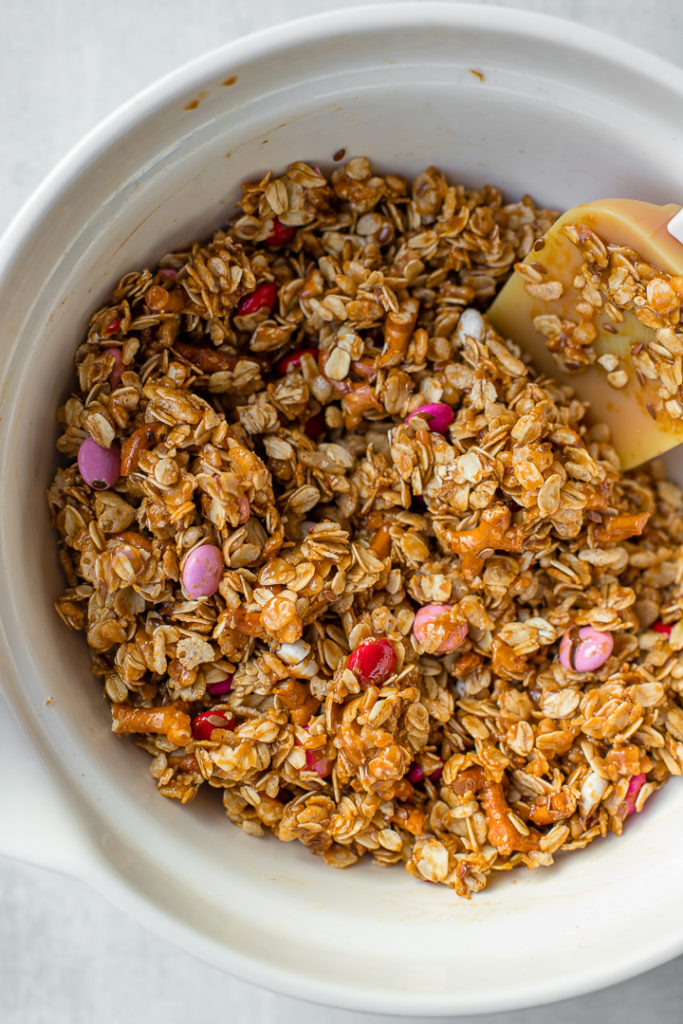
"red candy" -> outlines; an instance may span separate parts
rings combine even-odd
[[[269,282],[259,286],[252,292],[244,296],[240,301],[236,311],[237,315],[244,316],[250,315],[262,309],[272,310],[277,302],[278,289],[276,284]]]
[[[369,638],[361,643],[348,657],[347,666],[356,676],[361,686],[376,685],[381,685],[396,671],[397,657],[394,646],[389,640],[382,638]]]
[[[321,436],[325,428],[325,419],[323,413],[319,412],[310,418],[304,425],[304,433],[310,438],[314,440]]]
[[[412,764],[406,776],[409,782],[416,785],[422,782],[425,777],[424,770],[416,760]],[[434,782],[438,781],[441,777],[443,773],[443,764],[440,764],[429,776],[430,780]]]
[[[192,734],[194,739],[203,741],[210,740],[214,729],[233,730],[236,725],[235,719],[220,711],[205,711],[196,716],[192,723]]]
[[[119,330],[121,325],[121,321],[119,319],[115,319],[108,324],[106,328],[104,328],[102,334],[107,335],[112,334]]]
[[[660,620],[659,620],[653,624],[651,628],[655,631],[666,636],[670,636],[673,626],[672,624],[666,624]]]
[[[310,354],[317,361],[318,349],[313,347],[303,347],[286,354],[277,361],[276,366],[276,372],[281,376],[285,376],[290,370],[301,367],[301,359],[304,354]]]
[[[292,226],[283,225],[280,220],[276,217],[273,223],[273,229],[271,233],[265,240],[266,244],[272,246],[281,246],[287,244],[294,236],[296,229]]]
[[[329,776],[332,770],[333,762],[328,758],[319,750],[306,750],[306,765],[310,770],[314,771],[322,778]]]

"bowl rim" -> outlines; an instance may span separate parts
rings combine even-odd
[[[602,56],[607,50],[611,62],[629,69],[638,68],[638,78],[650,80],[683,98],[683,71],[662,58],[604,32],[556,16],[498,6],[413,0],[413,2],[344,8],[280,23],[217,47],[161,77],[113,111],[82,138],[60,160],[18,210],[0,239],[0,279],[4,277],[38,226],[66,189],[95,161],[158,108],[200,86],[231,64],[243,64],[342,33],[383,29],[389,24],[400,30],[428,25],[489,30],[540,42],[557,40],[560,28],[564,45],[578,53]],[[454,995],[403,994],[383,987],[360,995],[336,983],[311,976],[305,969],[288,970],[241,953],[239,949],[215,942],[153,903],[122,877],[100,851],[95,851],[79,875],[110,901],[140,922],[193,954],[252,983],[297,998],[361,1011],[438,1015],[499,1012],[566,999],[620,982],[673,958],[683,950],[683,927],[649,940],[646,948],[635,944],[631,955],[609,964],[603,962],[559,984],[552,979],[539,979],[534,983],[489,990],[476,999]],[[30,735],[32,745],[40,760],[58,772],[72,804],[79,803],[69,772],[45,742],[27,710],[13,704],[13,710]],[[0,627],[0,646],[13,673],[12,645]]]

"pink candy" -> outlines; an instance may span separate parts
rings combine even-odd
[[[418,416],[428,421],[429,429],[434,432],[445,434],[449,427],[453,422],[455,418],[452,408],[446,403],[439,402],[435,403],[428,403],[419,407],[411,413],[410,413],[405,422],[409,424],[412,418]]]
[[[625,818],[634,813],[636,801],[638,794],[647,780],[645,774],[639,773],[630,779],[625,799],[621,806],[622,813],[621,816]]]
[[[224,570],[224,563],[220,549],[213,544],[204,544],[193,549],[186,558],[182,572],[182,579],[185,590],[190,598],[210,597],[217,592]]]
[[[251,508],[249,500],[246,495],[242,495],[238,500],[239,522],[241,526],[249,520],[251,513]]]
[[[467,636],[468,628],[466,623],[451,620],[452,606],[447,604],[430,604],[420,608],[416,614],[413,624],[412,631],[415,638],[423,649],[430,653],[446,653],[454,650],[461,646]]]
[[[104,353],[112,356],[114,360],[114,367],[110,374],[109,379],[112,389],[117,388],[121,382],[121,378],[122,374],[125,370],[125,365],[123,362],[120,348],[110,347],[104,350]]]
[[[612,634],[599,631],[590,626],[585,626],[578,629],[572,628],[565,633],[560,644],[559,657],[561,664],[568,670],[581,673],[594,671],[603,665],[609,658],[613,650],[614,642]]]
[[[120,451],[118,445],[114,444],[109,449],[99,445],[89,436],[84,440],[79,449],[77,458],[79,471],[86,484],[97,490],[104,490],[113,487],[119,479],[121,466]]]

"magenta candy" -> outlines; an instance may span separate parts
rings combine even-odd
[[[119,479],[121,466],[120,451],[118,445],[114,444],[108,449],[98,444],[89,436],[80,446],[77,459],[79,471],[86,484],[97,490],[106,490],[114,486]]]
[[[412,418],[418,416],[427,420],[431,431],[444,434],[455,419],[454,413],[451,407],[445,403],[437,402],[439,403],[428,403],[419,407],[411,413],[410,413],[405,422],[409,424]]]
[[[233,677],[230,676],[225,679],[213,683],[207,684],[206,689],[213,696],[218,696],[230,692],[232,688]]]
[[[210,597],[217,592],[224,569],[224,563],[220,549],[213,544],[204,544],[193,549],[186,558],[182,572],[183,585],[190,598]]]
[[[624,812],[622,816],[625,818],[631,815],[635,810],[635,805],[638,794],[647,780],[645,774],[639,773],[630,779],[625,799],[622,806]]]
[[[599,631],[590,626],[585,626],[578,629],[572,628],[565,633],[560,644],[559,657],[561,663],[567,670],[581,673],[594,671],[603,665],[609,658],[613,650],[614,642],[612,634]]]
[[[114,359],[114,367],[109,376],[109,379],[112,389],[117,388],[121,382],[121,377],[126,368],[123,362],[120,348],[110,347],[104,350],[105,354],[111,355]]]
[[[411,766],[406,777],[412,784],[416,785],[422,782],[425,777],[424,771],[420,764],[416,760]],[[443,764],[439,764],[429,776],[430,780],[434,782],[438,781],[441,777],[443,773]]]

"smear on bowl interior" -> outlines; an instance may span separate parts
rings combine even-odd
[[[249,833],[300,841],[334,867],[346,867],[367,856],[468,895],[484,888],[492,871],[551,865],[558,850],[576,850],[624,823],[683,763],[683,623],[683,496],[658,464],[623,475],[604,426],[584,424],[585,408],[568,389],[536,375],[519,350],[488,326],[485,313],[504,280],[556,216],[527,197],[508,205],[496,188],[467,189],[430,167],[413,181],[374,174],[367,159],[355,158],[326,175],[303,162],[245,187],[234,221],[211,237],[164,256],[155,270],[130,270],[92,320],[76,355],[78,387],[60,410],[62,463],[48,492],[67,588],[55,605],[68,626],[83,631],[118,734],[132,734],[151,757],[150,772],[161,793],[187,803],[204,784],[217,790],[229,819]]]

